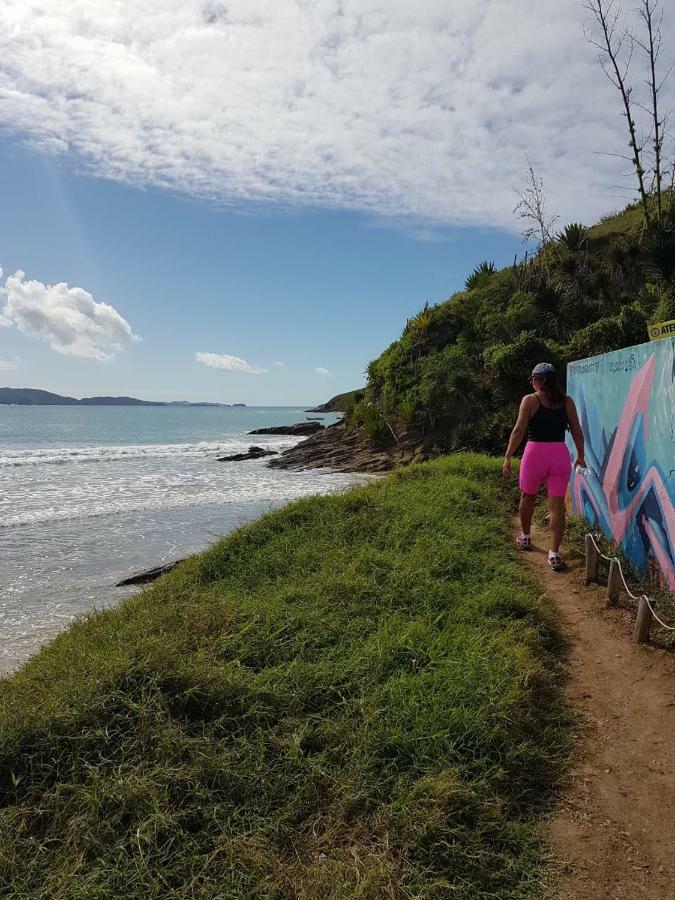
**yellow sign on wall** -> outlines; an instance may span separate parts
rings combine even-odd
[[[651,341],[657,340],[669,337],[675,337],[675,319],[648,326],[649,337]]]

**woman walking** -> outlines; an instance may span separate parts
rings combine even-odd
[[[565,512],[564,499],[571,472],[570,456],[565,441],[565,431],[569,427],[576,447],[577,455],[575,466],[585,466],[583,435],[574,403],[559,386],[554,368],[550,363],[538,363],[532,371],[530,379],[535,392],[523,397],[516,422],[510,437],[503,465],[505,477],[511,476],[511,459],[527,433],[527,443],[520,466],[519,486],[521,491],[520,512],[521,531],[516,540],[521,549],[530,550],[532,546],[530,532],[537,492],[542,482],[546,482],[549,502],[551,540],[547,563],[557,572],[564,566],[559,551],[565,526]]]

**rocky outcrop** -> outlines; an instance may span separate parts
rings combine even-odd
[[[320,422],[312,421],[308,421],[286,426],[280,426],[261,428],[248,432],[248,434],[255,435],[263,434],[270,435],[291,435],[298,436],[311,435],[325,428]]]
[[[116,583],[115,587],[122,587],[149,583],[172,570],[183,560],[181,559],[142,572],[124,579]]]
[[[399,438],[399,443],[387,448],[373,446],[355,429],[351,429],[342,421],[329,426],[306,440],[283,452],[275,459],[268,463],[268,467],[285,469],[328,468],[339,471],[368,472],[382,472],[416,461],[423,461],[430,456],[417,435],[405,435]]]
[[[250,446],[247,452],[235,454],[217,458],[217,461],[241,461],[261,458],[272,455],[276,455],[279,451],[266,449],[258,446]]]

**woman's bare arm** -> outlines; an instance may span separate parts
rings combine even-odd
[[[505,455],[503,469],[505,476],[509,476],[511,472],[511,458],[520,445],[526,433],[528,424],[534,410],[534,407],[537,402],[535,395],[526,395],[521,402],[516,423],[511,433],[507,448]]]
[[[570,429],[575,445],[577,452],[577,457],[574,466],[586,466],[584,453],[585,449],[583,432],[581,428],[575,404],[571,398],[567,396],[566,401],[566,408]]]

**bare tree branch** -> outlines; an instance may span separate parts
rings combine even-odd
[[[638,141],[637,128],[632,112],[632,86],[627,82],[635,44],[635,38],[624,25],[622,19],[622,8],[619,0],[585,0],[584,6],[593,16],[600,29],[600,37],[596,38],[586,30],[586,39],[601,52],[599,60],[603,71],[610,82],[620,93],[627,123],[633,156],[632,161],[637,179],[639,193],[646,225],[650,225],[651,219],[642,158],[643,143]],[[640,0],[651,5],[659,0]]]
[[[542,248],[551,241],[552,229],[559,216],[547,217],[545,206],[545,198],[542,179],[538,178],[535,173],[532,163],[528,157],[528,177],[526,187],[518,194],[519,201],[514,209],[514,214],[526,223],[522,233],[523,238],[526,242],[536,238]]]
[[[660,5],[660,0],[640,0],[638,15],[642,19],[646,33],[646,41],[636,41],[648,58],[649,71],[646,82],[650,92],[652,124],[654,168],[654,180],[657,208],[657,221],[661,223],[662,213],[662,179],[663,175],[662,154],[665,120],[660,120],[659,107],[659,94],[672,69],[671,65],[666,75],[659,83],[657,79],[657,64],[662,48],[662,31],[663,11]]]

